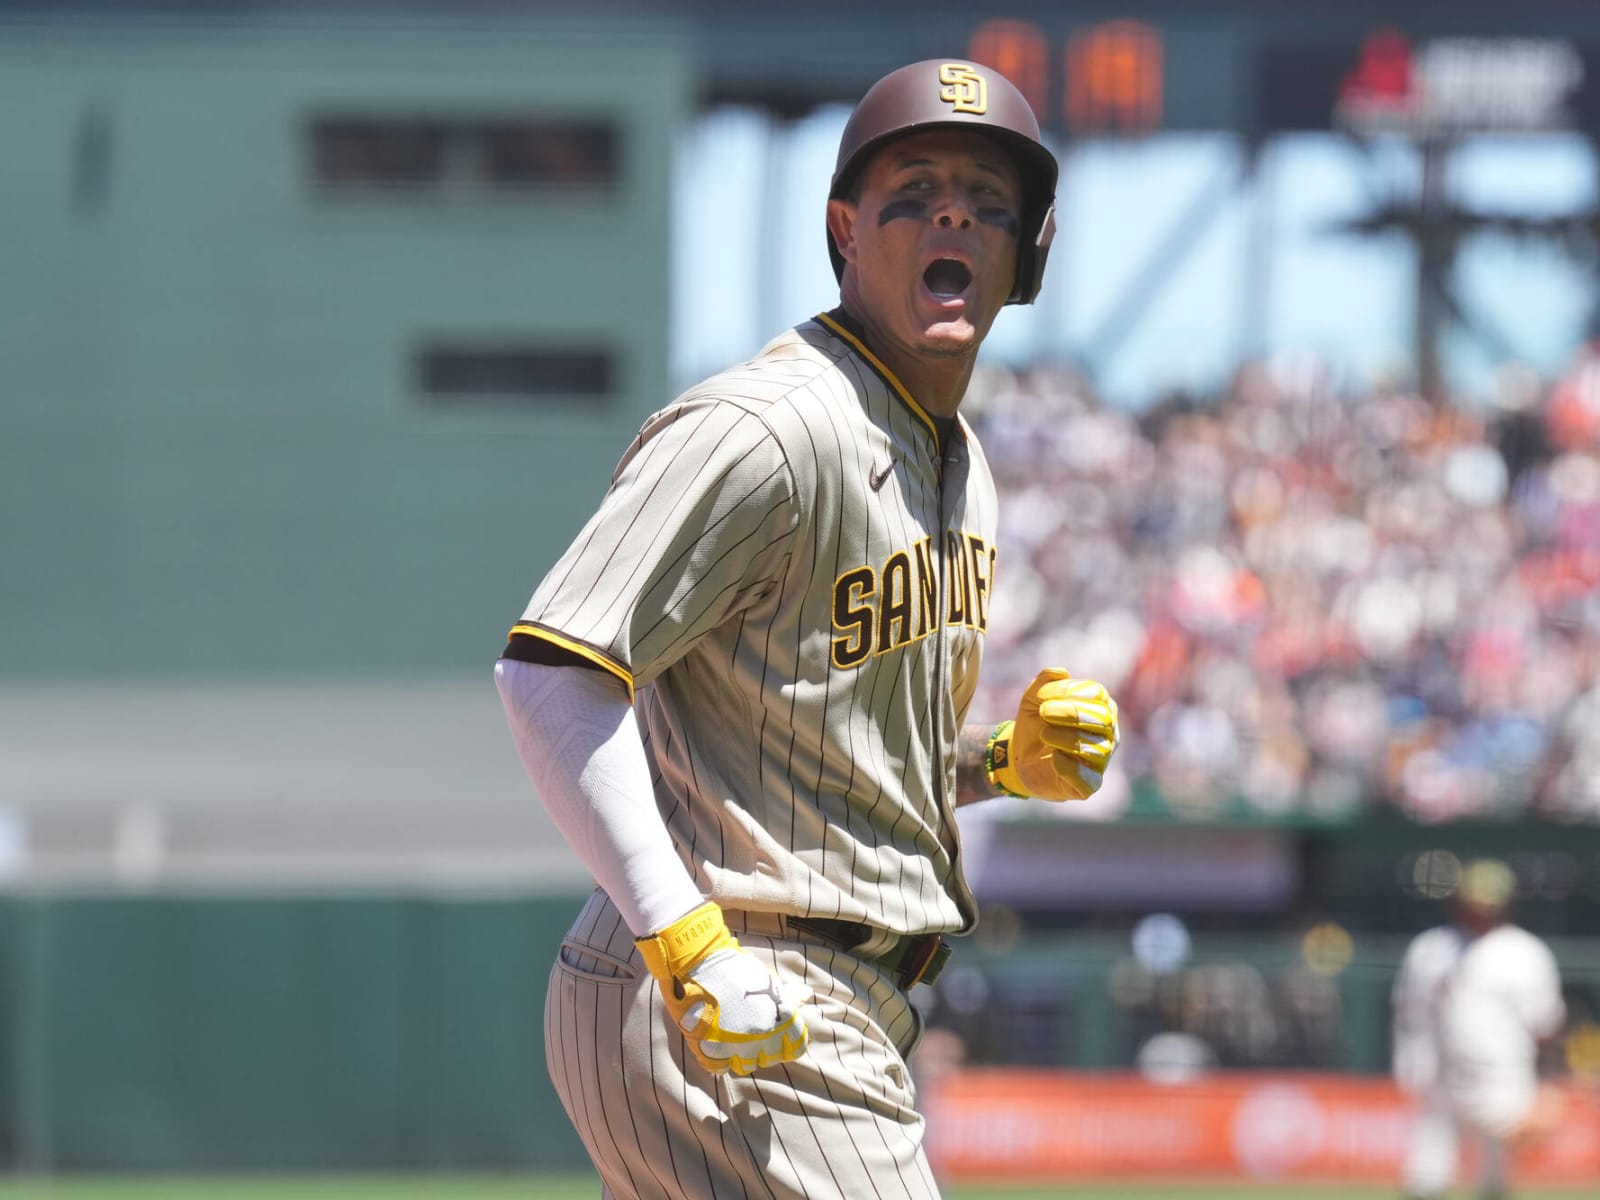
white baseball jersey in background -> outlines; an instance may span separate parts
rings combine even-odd
[[[1394,990],[1394,1071],[1399,1086],[1422,1099],[1406,1168],[1406,1186],[1413,1195],[1434,1195],[1446,1189],[1455,1173],[1460,1132],[1465,1131],[1482,1142],[1486,1183],[1492,1190],[1505,1184],[1504,1140],[1528,1117],[1536,1099],[1538,1042],[1561,1030],[1566,1015],[1556,961],[1542,939],[1509,923],[1475,938],[1450,925],[1420,933],[1407,948]]]

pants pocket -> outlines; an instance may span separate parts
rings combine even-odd
[[[633,963],[602,950],[568,939],[563,941],[558,957],[558,967],[564,974],[598,984],[629,984],[638,977],[638,971]]]

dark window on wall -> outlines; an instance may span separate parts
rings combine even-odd
[[[445,405],[552,399],[607,399],[614,391],[616,382],[613,355],[605,349],[494,344],[457,344],[440,343],[423,346],[415,354],[415,375],[418,388],[428,399]]]
[[[510,116],[451,118],[417,116],[323,115],[312,119],[307,129],[312,177],[319,190],[327,194],[454,191],[512,192],[610,189],[618,182],[618,128],[605,120]]]

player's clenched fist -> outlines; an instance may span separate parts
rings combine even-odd
[[[775,975],[765,964],[739,946],[726,924],[718,904],[707,902],[653,935],[635,940],[642,958],[659,985],[665,1005],[686,1036],[690,1050],[709,1072],[748,1075],[757,1069],[800,1058],[807,1046],[808,1034],[795,999],[784,994]]]
[[[1061,801],[1086,799],[1099,788],[1119,738],[1117,705],[1102,685],[1092,680],[1074,678],[1064,669],[1050,668],[1039,673],[1025,692],[1015,720],[1001,723],[990,738],[985,764],[991,783],[1007,794]]]

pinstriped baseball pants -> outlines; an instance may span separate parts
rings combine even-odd
[[[811,1038],[805,1057],[743,1078],[711,1075],[693,1058],[662,1004],[656,985],[635,954],[632,935],[602,891],[594,894],[569,931],[550,978],[545,1017],[545,1049],[553,1084],[604,1182],[603,1197],[620,1200],[935,1200],[940,1194],[922,1148],[923,1127],[905,1057],[921,1033],[920,1018],[891,978],[869,964],[828,946],[784,936],[781,918],[759,914],[727,914],[742,944],[774,968],[786,984],[801,979],[812,994],[804,1012]]]

